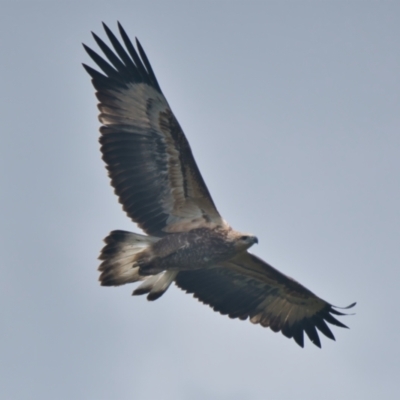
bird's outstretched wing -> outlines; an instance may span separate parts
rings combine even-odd
[[[341,327],[348,328],[332,315],[344,315],[333,306],[320,298],[291,278],[284,275],[257,257],[246,251],[234,259],[209,270],[180,271],[175,280],[177,285],[188,293],[192,293],[202,302],[209,305],[216,311],[233,318],[245,319],[250,318],[251,322],[260,324],[265,327],[269,327],[275,332],[281,331],[287,338],[293,338],[302,348],[304,345],[304,331],[315,346],[322,347],[317,329],[330,339],[335,339],[326,322]],[[354,307],[355,303],[347,307]]]
[[[102,124],[100,141],[103,159],[107,165],[113,188],[129,217],[139,225],[146,233],[156,236],[162,236],[167,233],[187,231],[199,227],[213,227],[225,224],[215,206],[194,159],[188,142],[179,124],[171,110],[162,92],[146,55],[138,41],[136,41],[138,53],[120,24],[119,29],[125,48],[105,24],[104,28],[114,50],[109,47],[97,36],[93,34],[95,40],[104,54],[107,61],[85,45],[86,51],[103,73],[101,73],[84,64],[86,71],[91,75],[93,84],[97,91],[100,113],[99,118]]]

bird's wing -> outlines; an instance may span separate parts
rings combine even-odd
[[[209,305],[216,311],[233,318],[248,319],[254,323],[258,323],[265,327],[269,327],[275,332],[281,331],[287,338],[292,338],[302,347],[304,346],[303,331],[317,347],[321,347],[320,341],[317,329],[329,338],[334,340],[334,337],[326,322],[341,327],[348,328],[332,315],[346,315],[334,309],[335,307],[318,297],[299,283],[281,273],[254,255],[245,252],[234,259],[223,263],[212,269],[179,272],[175,280],[177,285],[188,293],[192,293],[202,302]],[[348,307],[352,307],[355,303]]]
[[[225,224],[214,204],[194,159],[188,142],[181,128],[161,90],[147,57],[140,44],[136,41],[138,53],[120,24],[119,29],[125,49],[108,27],[103,25],[114,50],[109,47],[97,36],[93,34],[94,38],[105,56],[106,60],[84,45],[87,52],[101,70],[101,73],[84,64],[85,69],[91,76],[99,103],[101,127],[101,150],[115,191],[127,214],[149,235],[160,236],[172,232],[181,232],[201,227],[213,227]]]

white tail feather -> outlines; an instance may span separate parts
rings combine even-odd
[[[166,291],[177,275],[177,271],[164,271],[156,275],[148,275],[144,276],[140,275],[139,268],[136,263],[140,253],[159,240],[159,238],[152,237],[124,231],[113,231],[104,240],[106,244],[102,250],[99,259],[104,260],[99,267],[101,274],[99,279],[103,286],[116,286],[139,281],[145,281],[132,293],[135,295],[148,293],[147,299],[154,300],[160,297]]]
[[[160,239],[139,234],[123,231],[112,231],[104,240],[106,244],[102,250],[99,259],[103,260],[99,268],[101,272],[100,279],[102,285],[107,286],[117,286],[145,279],[146,278],[139,275],[139,268],[135,266],[138,255],[152,244]]]

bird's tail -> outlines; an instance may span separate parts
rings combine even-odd
[[[144,281],[133,293],[134,295],[141,294],[148,294],[147,299],[154,300],[161,296],[175,279],[177,272],[169,271],[162,272],[156,275],[148,275],[144,276],[140,275],[136,261],[140,255],[140,253],[159,240],[159,238],[152,237],[124,231],[117,230],[110,233],[104,240],[106,244],[103,248],[99,257],[102,262],[98,269],[101,273],[99,280],[103,286],[116,286],[139,281]]]

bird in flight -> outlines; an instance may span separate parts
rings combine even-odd
[[[334,337],[327,323],[348,328],[334,317],[344,315],[334,306],[320,298],[296,281],[280,272],[247,250],[258,241],[256,236],[234,230],[220,215],[197,166],[187,139],[163,94],[149,61],[138,39],[135,48],[122,26],[118,23],[123,45],[104,23],[104,29],[113,49],[93,33],[95,41],[103,53],[103,58],[84,44],[85,50],[102,72],[82,64],[90,76],[99,102],[100,137],[101,151],[113,187],[125,212],[147,235],[115,230],[107,236],[99,258],[102,262],[99,268],[101,286],[117,286],[140,281],[140,285],[133,291],[133,295],[147,294],[148,300],[155,300],[162,296],[172,283],[222,314],[259,324],[294,340],[299,346],[304,347],[304,331],[315,346],[321,347],[318,331],[334,341]]]

